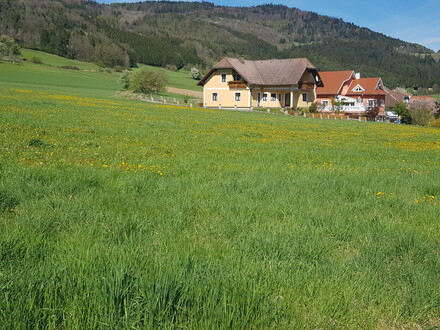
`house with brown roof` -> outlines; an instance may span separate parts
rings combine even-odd
[[[385,104],[386,108],[390,108],[394,106],[397,102],[404,103],[409,103],[411,96],[410,94],[406,93],[401,93],[390,89],[386,87],[385,88],[385,92],[386,90],[387,94],[385,98]]]
[[[224,58],[218,63],[197,83],[203,87],[203,107],[230,108],[285,108],[308,107],[316,100],[316,86],[323,86],[320,76],[315,66],[307,58],[262,60],[255,61],[233,58]]]
[[[353,71],[332,71],[328,72],[320,72],[324,87],[317,87],[317,101],[321,104],[320,111],[334,112],[335,110],[343,112],[347,114],[361,115],[370,110],[374,110],[383,115],[385,108],[385,98],[387,94],[381,78],[360,78],[360,74]],[[337,109],[335,106],[334,100],[338,101]]]

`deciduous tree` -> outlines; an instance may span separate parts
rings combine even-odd
[[[1,35],[0,38],[0,59],[13,61],[13,62],[17,61],[20,54],[20,48],[15,42],[15,40],[10,37],[6,35]]]
[[[130,80],[130,85],[134,91],[149,95],[154,94],[165,91],[165,88],[168,82],[168,78],[164,72],[147,68],[143,68],[135,72],[134,72]]]

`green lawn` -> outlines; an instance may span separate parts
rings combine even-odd
[[[0,61],[0,82],[12,82],[33,85],[38,88],[46,86],[53,90],[61,92],[70,91],[73,87],[80,94],[94,96],[104,96],[112,95],[122,87],[116,83],[119,77],[119,73],[114,72],[110,73],[104,72],[99,72],[99,67],[95,64],[63,58],[55,55],[28,49],[21,50],[24,61],[18,65]],[[202,91],[201,87],[196,85],[198,82],[191,78],[186,70],[181,70],[176,72],[154,67],[149,67],[154,70],[160,70],[166,74],[169,80],[169,86],[177,88]],[[184,96],[170,93],[163,93],[162,96],[174,98],[175,97],[181,100]],[[33,56],[41,59],[44,64],[34,64],[30,60]],[[60,68],[62,66],[76,66],[81,70],[72,70]],[[140,69],[146,65],[139,65]]]
[[[314,119],[251,113],[159,106],[114,97],[113,74],[63,71],[48,67],[44,70],[26,63],[22,66],[0,64],[0,322],[1,328],[88,329],[142,328],[237,329],[340,328],[391,329],[435,328],[440,326],[440,204],[440,130],[413,126]]]
[[[151,69],[161,71],[165,73],[168,77],[169,81],[169,85],[172,87],[197,91],[201,91],[204,89],[200,86],[197,86],[197,81],[191,78],[188,71],[184,70],[172,71],[157,67],[150,67]],[[144,65],[140,64],[138,68],[147,67]]]
[[[440,94],[436,94],[432,96],[434,97],[439,100],[440,100]]]

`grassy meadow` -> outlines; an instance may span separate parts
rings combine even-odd
[[[122,87],[117,83],[120,73],[112,71],[109,73],[105,71],[100,72],[100,68],[96,64],[63,58],[55,55],[28,49],[22,49],[22,57],[25,60],[18,65],[0,61],[0,83],[19,83],[21,86],[40,89],[45,88],[55,92],[79,94],[83,96],[102,97],[111,96]],[[168,78],[170,87],[178,88],[196,91],[202,91],[201,87],[196,85],[196,81],[190,77],[188,72],[184,70],[175,72],[155,67],[149,67],[153,70],[163,71]],[[159,95],[168,98],[183,99],[183,95],[174,94],[166,92]],[[80,70],[72,70],[60,68],[62,66],[76,66]],[[34,57],[39,58],[43,64],[35,64],[30,60]],[[140,69],[146,65],[139,65]]]
[[[0,328],[96,328],[199,328],[203,329],[296,328],[434,328],[440,326],[440,203],[440,129],[387,124],[342,121],[154,105],[113,96],[118,87],[110,78],[114,74],[78,72],[63,75],[53,67],[14,66],[0,62]]]

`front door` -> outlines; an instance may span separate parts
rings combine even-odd
[[[260,107],[261,105],[261,94],[259,91],[257,97],[258,98],[257,102],[258,100],[257,106]]]
[[[285,93],[285,107],[289,107],[291,106],[290,93]]]

